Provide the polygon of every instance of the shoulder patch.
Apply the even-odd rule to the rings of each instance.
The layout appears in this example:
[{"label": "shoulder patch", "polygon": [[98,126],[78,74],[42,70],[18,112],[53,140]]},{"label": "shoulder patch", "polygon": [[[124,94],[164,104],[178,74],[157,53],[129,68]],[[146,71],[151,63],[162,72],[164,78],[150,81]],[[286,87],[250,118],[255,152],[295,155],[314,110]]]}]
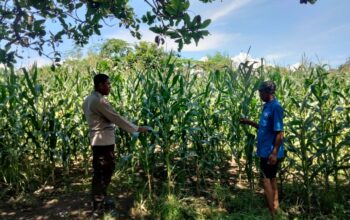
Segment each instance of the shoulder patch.
[{"label": "shoulder patch", "polygon": [[109,103],[107,99],[103,98],[100,99],[100,104],[109,105]]}]

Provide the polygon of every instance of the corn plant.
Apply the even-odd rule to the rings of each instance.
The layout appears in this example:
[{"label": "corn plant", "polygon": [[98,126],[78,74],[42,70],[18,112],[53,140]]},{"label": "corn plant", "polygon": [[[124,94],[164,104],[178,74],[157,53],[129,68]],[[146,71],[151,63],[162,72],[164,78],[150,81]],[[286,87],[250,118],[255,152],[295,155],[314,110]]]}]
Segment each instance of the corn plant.
[{"label": "corn plant", "polygon": [[257,87],[262,80],[271,79],[277,84],[277,96],[285,110],[285,143],[287,154],[283,167],[283,181],[289,181],[302,186],[303,201],[309,210],[316,204],[320,207],[320,188],[329,190],[336,189],[337,200],[346,202],[341,190],[349,179],[350,157],[350,113],[349,98],[350,94],[348,74],[328,71],[326,67],[303,66],[296,72],[289,72],[282,68],[262,67],[255,69],[250,63],[242,63],[237,70],[229,66],[214,68],[209,66],[200,74],[194,74],[192,70],[200,68],[198,64],[170,56],[157,62],[147,68],[143,65],[139,65],[123,67],[122,62],[113,66],[108,60],[96,61],[92,67],[83,62],[68,62],[54,72],[47,68],[38,68],[15,70],[11,69],[1,70],[0,85],[0,186],[3,194],[31,190],[48,181],[55,181],[58,174],[57,170],[62,168],[67,175],[75,162],[82,163],[86,173],[90,167],[91,149],[89,145],[87,124],[83,116],[81,107],[83,100],[93,89],[92,78],[96,72],[103,72],[109,75],[112,83],[112,92],[108,98],[118,113],[137,124],[151,126],[154,130],[146,135],[133,136],[120,129],[116,130],[117,155],[119,168],[126,172],[129,183],[141,194],[147,193],[149,199],[156,199],[159,194],[172,195],[178,192],[200,194],[216,187],[213,183],[220,184],[226,176],[216,170],[226,168],[226,163],[230,158],[237,163],[239,180],[247,180],[252,194],[255,184],[254,165],[255,129],[239,125],[239,117],[248,117],[257,122],[260,112],[261,102],[256,92]]}]

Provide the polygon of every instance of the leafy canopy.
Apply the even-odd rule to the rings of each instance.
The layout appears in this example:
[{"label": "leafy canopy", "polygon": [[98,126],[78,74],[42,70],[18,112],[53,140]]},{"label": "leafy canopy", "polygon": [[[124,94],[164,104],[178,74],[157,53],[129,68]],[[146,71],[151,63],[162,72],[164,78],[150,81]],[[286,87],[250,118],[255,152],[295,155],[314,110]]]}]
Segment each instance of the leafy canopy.
[{"label": "leafy canopy", "polygon": [[[204,19],[199,15],[194,15],[193,12],[189,13],[190,0],[143,0],[149,6],[149,10],[144,14],[140,16],[136,15],[128,0],[0,0],[0,62],[9,65],[13,65],[16,57],[22,58],[17,52],[18,46],[35,50],[41,55],[47,56],[57,62],[60,61],[61,55],[56,49],[59,44],[63,42],[66,38],[73,39],[77,45],[82,46],[88,43],[88,39],[94,34],[99,35],[103,24],[106,25],[123,27],[129,30],[132,36],[140,39],[141,35],[139,31],[140,24],[144,23],[148,25],[150,30],[157,34],[155,41],[158,45],[164,43],[164,37],[169,37],[177,42],[178,46],[178,51],[182,49],[184,44],[189,44],[194,41],[197,44],[199,40],[208,35],[209,33],[206,29],[210,23],[210,19]],[[45,45],[52,48],[52,52],[43,51]],[[197,0],[205,3],[209,3],[216,0]],[[312,4],[316,0],[307,0]]]}]

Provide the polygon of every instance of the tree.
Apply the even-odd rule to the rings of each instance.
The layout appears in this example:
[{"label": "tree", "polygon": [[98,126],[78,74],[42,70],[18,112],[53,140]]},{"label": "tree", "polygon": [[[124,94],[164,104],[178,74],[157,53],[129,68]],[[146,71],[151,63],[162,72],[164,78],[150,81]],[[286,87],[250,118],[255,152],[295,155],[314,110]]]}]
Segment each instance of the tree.
[{"label": "tree", "polygon": [[[0,0],[0,62],[12,65],[15,61],[15,57],[19,56],[13,48],[17,45],[26,48],[30,48],[36,50],[40,55],[44,55],[55,60],[56,62],[60,60],[61,55],[56,49],[57,45],[63,42],[64,37],[74,40],[77,45],[82,46],[88,43],[88,39],[94,34],[100,35],[100,30],[103,24],[107,24],[109,20],[114,22],[119,20],[119,27],[123,27],[129,30],[132,36],[140,39],[139,27],[142,22],[150,26],[150,30],[157,34],[155,41],[158,44],[164,43],[164,37],[167,36],[176,41],[179,46],[180,51],[184,44],[188,44],[195,40],[196,44],[200,39],[209,34],[206,29],[210,23],[209,19],[203,20],[200,15],[191,16],[188,12],[190,4],[190,0],[143,0],[151,9],[139,18],[129,4],[129,0],[16,0]],[[49,45],[53,50],[52,54],[44,53],[44,45]],[[58,26],[55,31],[49,30],[48,23]],[[204,3],[215,1],[216,0],[198,0]]]},{"label": "tree", "polygon": [[[188,11],[190,4],[190,0],[143,0],[151,9],[139,18],[129,4],[129,0],[0,0],[0,62],[9,65],[13,65],[16,57],[20,57],[13,47],[19,46],[36,50],[40,56],[44,55],[58,62],[62,55],[55,49],[66,38],[73,39],[78,46],[82,46],[88,43],[88,39],[94,34],[100,35],[100,30],[104,24],[109,25],[107,20],[114,21],[119,21],[119,27],[123,27],[129,30],[132,36],[140,39],[141,35],[139,32],[140,24],[143,23],[147,24],[153,32],[157,34],[155,41],[158,45],[164,43],[164,37],[169,37],[178,43],[178,49],[181,50],[184,44],[189,44],[194,41],[197,44],[199,40],[208,35],[209,33],[206,29],[210,23],[210,19],[205,20],[199,15],[193,15],[192,17]],[[44,49],[44,45],[50,46],[54,52],[48,54]],[[212,2],[216,0],[198,0],[204,3]],[[49,28],[48,25],[55,26],[54,30]],[[317,0],[307,0],[312,3]]]},{"label": "tree", "polygon": [[164,60],[170,55],[166,53],[163,48],[159,48],[156,44],[148,42],[142,41],[140,42],[134,46],[134,52],[127,57],[127,60],[129,64],[137,63],[136,67],[137,66],[141,67],[140,69],[150,69],[156,68],[156,67],[161,65]]},{"label": "tree", "polygon": [[132,49],[128,43],[126,41],[118,39],[110,39],[106,41],[106,42],[102,44],[101,48],[100,55],[105,58],[110,58],[114,60],[126,56]]}]

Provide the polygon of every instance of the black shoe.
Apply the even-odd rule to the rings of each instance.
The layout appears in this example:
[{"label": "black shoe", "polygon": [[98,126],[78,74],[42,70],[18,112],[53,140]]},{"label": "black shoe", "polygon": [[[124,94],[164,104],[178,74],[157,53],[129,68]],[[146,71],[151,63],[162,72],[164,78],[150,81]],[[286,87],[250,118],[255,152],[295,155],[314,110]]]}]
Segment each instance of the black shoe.
[{"label": "black shoe", "polygon": [[103,208],[103,202],[101,201],[93,201],[93,211],[96,212],[94,211],[99,211],[103,210],[104,206]]},{"label": "black shoe", "polygon": [[92,215],[92,219],[101,219],[99,218],[103,217],[104,213],[105,209],[104,211],[103,202],[101,201],[93,201],[93,206]]}]

